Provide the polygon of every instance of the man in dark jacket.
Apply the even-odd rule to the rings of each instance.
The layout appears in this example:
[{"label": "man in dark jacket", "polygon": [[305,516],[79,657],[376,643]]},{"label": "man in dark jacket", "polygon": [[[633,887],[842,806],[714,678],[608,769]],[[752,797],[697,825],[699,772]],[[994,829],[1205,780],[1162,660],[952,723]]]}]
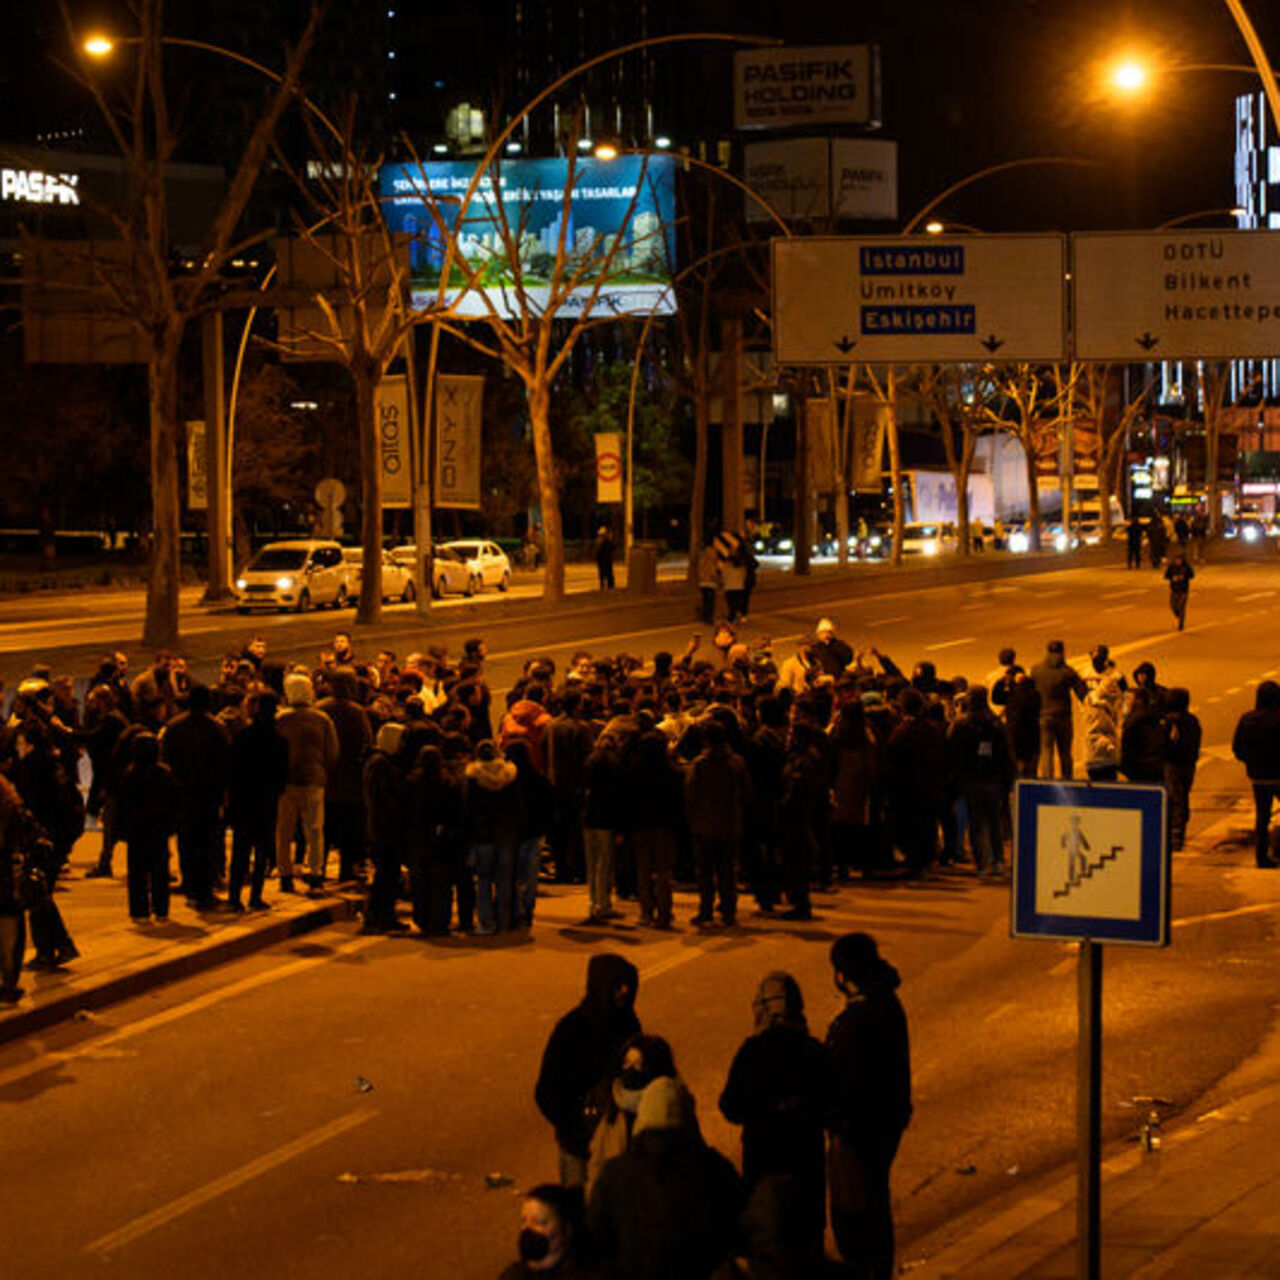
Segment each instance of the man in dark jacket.
[{"label": "man in dark jacket", "polygon": [[742,841],[751,790],[749,773],[743,759],[730,749],[724,727],[716,719],[708,718],[701,726],[703,750],[690,764],[685,783],[686,814],[692,839],[699,883],[700,905],[692,924],[711,924],[718,886],[721,919],[726,926],[735,925],[737,900],[736,869],[738,851]]},{"label": "man in dark jacket", "polygon": [[828,1169],[832,1229],[841,1256],[859,1280],[888,1280],[894,1273],[894,1242],[889,1179],[891,1166],[912,1112],[909,1037],[905,1014],[895,991],[900,984],[898,972],[880,957],[874,938],[864,933],[851,933],[838,938],[830,951],[836,986],[848,1003],[830,1026],[826,1041],[831,1075],[827,1119],[829,1136]]},{"label": "man in dark jacket", "polygon": [[1268,680],[1261,683],[1256,692],[1255,709],[1242,715],[1234,731],[1232,749],[1234,756],[1245,764],[1255,800],[1255,854],[1258,867],[1269,868],[1278,865],[1269,854],[1269,826],[1273,799],[1280,798],[1280,684]]},{"label": "man in dark jacket", "polygon": [[1009,733],[1018,777],[1034,778],[1037,772],[1040,749],[1040,696],[1035,685],[1023,667],[1017,663],[1015,651],[1011,647],[1000,650],[999,660],[1005,672],[992,686],[990,701],[993,706],[1003,708],[1004,721]]},{"label": "man in dark jacket", "polygon": [[895,842],[906,860],[908,875],[923,876],[936,858],[938,829],[945,797],[946,745],[945,733],[935,722],[924,715],[924,699],[917,690],[908,687],[898,696],[902,720],[892,733],[887,748],[888,780],[891,820]]},{"label": "man in dark jacket", "polygon": [[328,716],[334,725],[338,742],[337,763],[328,777],[324,801],[324,826],[326,847],[339,850],[339,881],[355,879],[358,865],[364,861],[364,817],[362,781],[364,762],[373,745],[373,733],[367,713],[357,700],[358,682],[354,670],[339,667],[329,675],[330,696],[319,702],[316,709]]},{"label": "man in dark jacket", "polygon": [[838,679],[853,660],[853,651],[847,643],[838,637],[835,622],[829,618],[822,618],[817,625],[815,633],[816,638],[809,650],[811,663],[817,672]]},{"label": "man in dark jacket", "polygon": [[247,877],[250,887],[248,909],[261,911],[268,906],[263,897],[266,867],[273,851],[279,799],[286,785],[288,766],[288,745],[276,730],[277,699],[272,692],[258,693],[251,723],[234,737],[229,750],[227,818],[232,830],[232,850],[228,889],[228,905],[235,912],[242,910],[242,892]]},{"label": "man in dark jacket", "polygon": [[223,869],[224,854],[221,810],[225,795],[229,744],[226,731],[211,713],[211,696],[207,685],[192,684],[188,698],[188,709],[169,720],[159,740],[161,760],[169,767],[179,788],[178,851],[184,894],[201,912],[215,908],[214,884]]},{"label": "man in dark jacket", "polygon": [[593,1186],[588,1209],[588,1226],[609,1274],[621,1280],[705,1280],[734,1253],[742,1204],[741,1183],[731,1164],[704,1141],[697,1127],[693,1102],[685,1087],[670,1077],[659,1077],[647,1086],[640,1100],[629,1150],[608,1162]]},{"label": "man in dark jacket", "polygon": [[388,721],[380,728],[374,750],[365,762],[363,774],[363,793],[366,825],[365,836],[374,871],[366,901],[362,933],[382,933],[405,932],[408,927],[397,915],[397,900],[407,848],[409,800],[404,763],[400,750],[405,728],[401,723]]},{"label": "man in dark jacket", "polygon": [[1190,812],[1190,797],[1201,747],[1202,731],[1199,718],[1190,711],[1190,692],[1185,688],[1170,688],[1164,721],[1165,783],[1168,800],[1169,846],[1174,853],[1183,849]]},{"label": "man in dark jacket", "polygon": [[[756,1029],[736,1053],[719,1105],[726,1120],[742,1126],[743,1174],[753,1221],[773,1223],[780,1233],[771,1250],[792,1263],[783,1274],[811,1274],[821,1263],[825,1225],[824,1127],[827,1107],[828,1057],[822,1045],[808,1033],[800,987],[788,973],[776,972],[765,976],[752,1002]],[[803,1261],[811,1269],[800,1271]]]},{"label": "man in dark jacket", "polygon": [[1048,644],[1045,659],[1032,670],[1031,678],[1040,696],[1040,750],[1039,775],[1047,779],[1054,777],[1054,755],[1056,751],[1061,768],[1061,778],[1070,780],[1073,776],[1072,739],[1073,733],[1072,694],[1081,702],[1087,696],[1088,688],[1081,676],[1065,661],[1063,641],[1055,639]]},{"label": "man in dark jacket", "polygon": [[979,876],[985,878],[1003,870],[1002,811],[1013,781],[1014,769],[1007,729],[990,711],[985,686],[976,685],[968,690],[966,710],[953,723],[947,736],[951,770],[965,804],[974,859]]},{"label": "man in dark jacket", "polygon": [[546,740],[549,775],[554,789],[555,817],[550,841],[557,883],[582,883],[585,878],[582,817],[583,799],[583,766],[592,749],[592,731],[590,723],[580,715],[581,696],[577,689],[569,688],[561,695],[559,713],[555,715],[547,729]]},{"label": "man in dark jacket", "polygon": [[634,1009],[639,979],[636,967],[617,954],[603,953],[592,956],[588,964],[584,999],[559,1020],[545,1046],[534,1098],[544,1117],[553,1125],[560,1154],[560,1181],[564,1186],[583,1187],[586,1181],[591,1129],[585,1110],[587,1099],[597,1085],[617,1069],[624,1044],[642,1030]]}]

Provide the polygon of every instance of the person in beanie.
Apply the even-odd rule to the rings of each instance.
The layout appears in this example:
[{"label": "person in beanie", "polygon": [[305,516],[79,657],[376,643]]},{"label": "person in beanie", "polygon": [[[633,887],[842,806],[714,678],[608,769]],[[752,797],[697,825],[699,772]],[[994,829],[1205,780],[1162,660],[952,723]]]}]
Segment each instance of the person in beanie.
[{"label": "person in beanie", "polygon": [[299,672],[284,677],[284,695],[287,706],[277,718],[277,729],[289,745],[287,783],[278,807],[276,834],[276,853],[280,892],[294,892],[291,844],[296,827],[300,821],[305,835],[308,869],[312,890],[318,893],[322,884],[325,856],[324,827],[324,797],[329,774],[337,767],[339,755],[338,737],[332,721],[314,707],[314,691],[310,677]]},{"label": "person in beanie", "polygon": [[[785,972],[771,972],[761,981],[752,1003],[754,1030],[735,1054],[718,1106],[727,1120],[742,1127],[742,1168],[751,1219],[773,1224],[774,1252],[797,1261],[790,1270],[808,1275],[821,1263],[825,1222],[824,1126],[827,1106],[828,1058],[823,1046],[808,1033],[802,993],[794,978]],[[811,1270],[796,1270],[802,1259]]]},{"label": "person in beanie", "polygon": [[906,1016],[896,993],[900,980],[897,970],[880,956],[874,938],[861,932],[842,935],[831,947],[835,986],[847,1003],[831,1025],[826,1038],[830,1075],[826,1126],[829,1136],[828,1163],[831,1221],[837,1246],[852,1275],[867,1280],[888,1280],[894,1273],[894,1239],[890,1192],[890,1168],[912,1112],[909,1040]]},{"label": "person in beanie", "polygon": [[646,1087],[640,1099],[629,1150],[606,1164],[593,1188],[588,1205],[588,1225],[608,1274],[622,1280],[705,1280],[736,1251],[742,1199],[740,1179],[729,1162],[703,1140],[697,1124],[693,1100],[686,1087],[671,1077],[659,1077]]},{"label": "person in beanie", "polygon": [[639,978],[637,968],[621,956],[611,953],[593,954],[587,966],[586,992],[581,1002],[560,1019],[545,1046],[534,1098],[543,1116],[553,1125],[560,1154],[560,1182],[567,1187],[583,1187],[586,1181],[591,1133],[585,1105],[590,1094],[617,1069],[624,1045],[642,1030],[634,1010]]}]

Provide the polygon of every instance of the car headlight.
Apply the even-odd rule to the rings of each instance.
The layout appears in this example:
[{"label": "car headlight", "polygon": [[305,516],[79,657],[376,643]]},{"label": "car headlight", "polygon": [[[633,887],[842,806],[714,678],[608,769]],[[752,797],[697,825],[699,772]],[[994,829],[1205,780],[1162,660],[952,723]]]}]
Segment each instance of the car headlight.
[{"label": "car headlight", "polygon": [[1259,533],[1256,527],[1252,525],[1244,526],[1241,535],[1244,541],[1252,543],[1258,539]]},{"label": "car headlight", "polygon": [[869,546],[874,549],[879,548],[882,544],[882,540],[879,535],[874,535],[869,540]]},{"label": "car headlight", "polygon": [[248,583],[246,578],[241,577],[236,579],[235,585],[238,590],[243,591],[247,589]]},{"label": "car headlight", "polygon": [[939,544],[936,540],[930,539],[924,542],[922,548],[923,554],[927,556],[936,556],[939,552]]},{"label": "car headlight", "polygon": [[1029,549],[1030,543],[1028,535],[1024,532],[1019,531],[1010,534],[1007,541],[1009,550],[1015,553],[1024,553]]},{"label": "car headlight", "polygon": [[1068,550],[1069,544],[1069,539],[1065,533],[1061,533],[1056,536],[1054,541],[1055,549],[1060,553]]},{"label": "car headlight", "polygon": [[790,539],[783,539],[778,542],[778,547],[781,552],[790,552],[794,550],[794,542]]},{"label": "car headlight", "polygon": [[288,576],[282,576],[276,580],[275,587],[282,591],[287,591],[292,590],[295,584],[295,578]]}]

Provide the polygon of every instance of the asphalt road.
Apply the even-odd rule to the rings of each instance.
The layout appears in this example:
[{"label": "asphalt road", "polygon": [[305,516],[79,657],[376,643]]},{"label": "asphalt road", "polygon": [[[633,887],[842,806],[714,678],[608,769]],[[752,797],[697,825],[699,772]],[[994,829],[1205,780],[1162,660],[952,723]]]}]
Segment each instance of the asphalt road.
[{"label": "asphalt road", "polygon": [[[710,1141],[736,1156],[736,1139],[714,1105],[735,1046],[751,1029],[751,992],[764,971],[786,967],[801,981],[819,1035],[838,1008],[825,957],[830,940],[849,928],[871,929],[901,973],[913,1038],[916,1115],[894,1171],[904,1261],[914,1240],[970,1204],[987,1203],[1071,1158],[1074,1148],[1075,951],[1070,945],[1009,939],[1006,888],[975,883],[964,871],[918,884],[856,886],[819,900],[820,921],[799,927],[749,917],[735,931],[657,935],[629,926],[584,930],[582,892],[551,889],[529,940],[364,939],[345,925],[0,1051],[0,1096],[7,1272],[24,1277],[214,1275],[491,1277],[513,1256],[518,1188],[555,1174],[554,1144],[530,1099],[541,1047],[555,1018],[578,998],[587,957],[602,946],[625,952],[642,970],[638,1009],[647,1028],[669,1037]],[[1211,832],[1210,845],[1175,858],[1174,943],[1168,950],[1106,949],[1104,1118],[1110,1139],[1136,1133],[1135,1096],[1158,1096],[1194,1113],[1194,1099],[1257,1046],[1280,995],[1273,950],[1280,881],[1252,868],[1248,850],[1216,840],[1242,824],[1243,780],[1226,744],[1257,683],[1280,667],[1272,640],[1280,597],[1280,568],[1258,558],[1209,567],[1196,578],[1187,632],[1173,633],[1158,576],[1100,566],[1011,581],[926,586],[924,578],[814,590],[854,644],[873,643],[905,665],[927,656],[944,672],[986,677],[1000,645],[1013,642],[1031,660],[1059,634],[1073,656],[1106,639],[1126,669],[1150,657],[1164,683],[1188,685],[1205,727],[1206,756],[1196,786],[1193,832]],[[494,623],[492,678],[500,688],[529,653],[587,647],[647,651],[680,644],[690,627],[651,605]],[[813,625],[815,605],[790,590],[765,597],[748,630],[774,636],[780,651]],[[489,1190],[489,1172],[515,1181]]]}]

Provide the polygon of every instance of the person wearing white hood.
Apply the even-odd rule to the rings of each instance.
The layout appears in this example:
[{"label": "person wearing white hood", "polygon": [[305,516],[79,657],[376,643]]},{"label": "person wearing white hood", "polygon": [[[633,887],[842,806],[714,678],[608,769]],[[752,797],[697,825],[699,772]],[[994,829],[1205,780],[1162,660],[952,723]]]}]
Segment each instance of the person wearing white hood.
[{"label": "person wearing white hood", "polygon": [[280,712],[276,727],[289,746],[287,783],[278,808],[276,832],[276,853],[280,892],[294,892],[291,842],[298,823],[302,823],[305,839],[308,876],[312,893],[321,893],[325,856],[324,831],[324,794],[329,775],[338,765],[339,745],[335,727],[327,716],[314,708],[315,695],[310,676],[294,672],[284,678],[285,708]]}]

